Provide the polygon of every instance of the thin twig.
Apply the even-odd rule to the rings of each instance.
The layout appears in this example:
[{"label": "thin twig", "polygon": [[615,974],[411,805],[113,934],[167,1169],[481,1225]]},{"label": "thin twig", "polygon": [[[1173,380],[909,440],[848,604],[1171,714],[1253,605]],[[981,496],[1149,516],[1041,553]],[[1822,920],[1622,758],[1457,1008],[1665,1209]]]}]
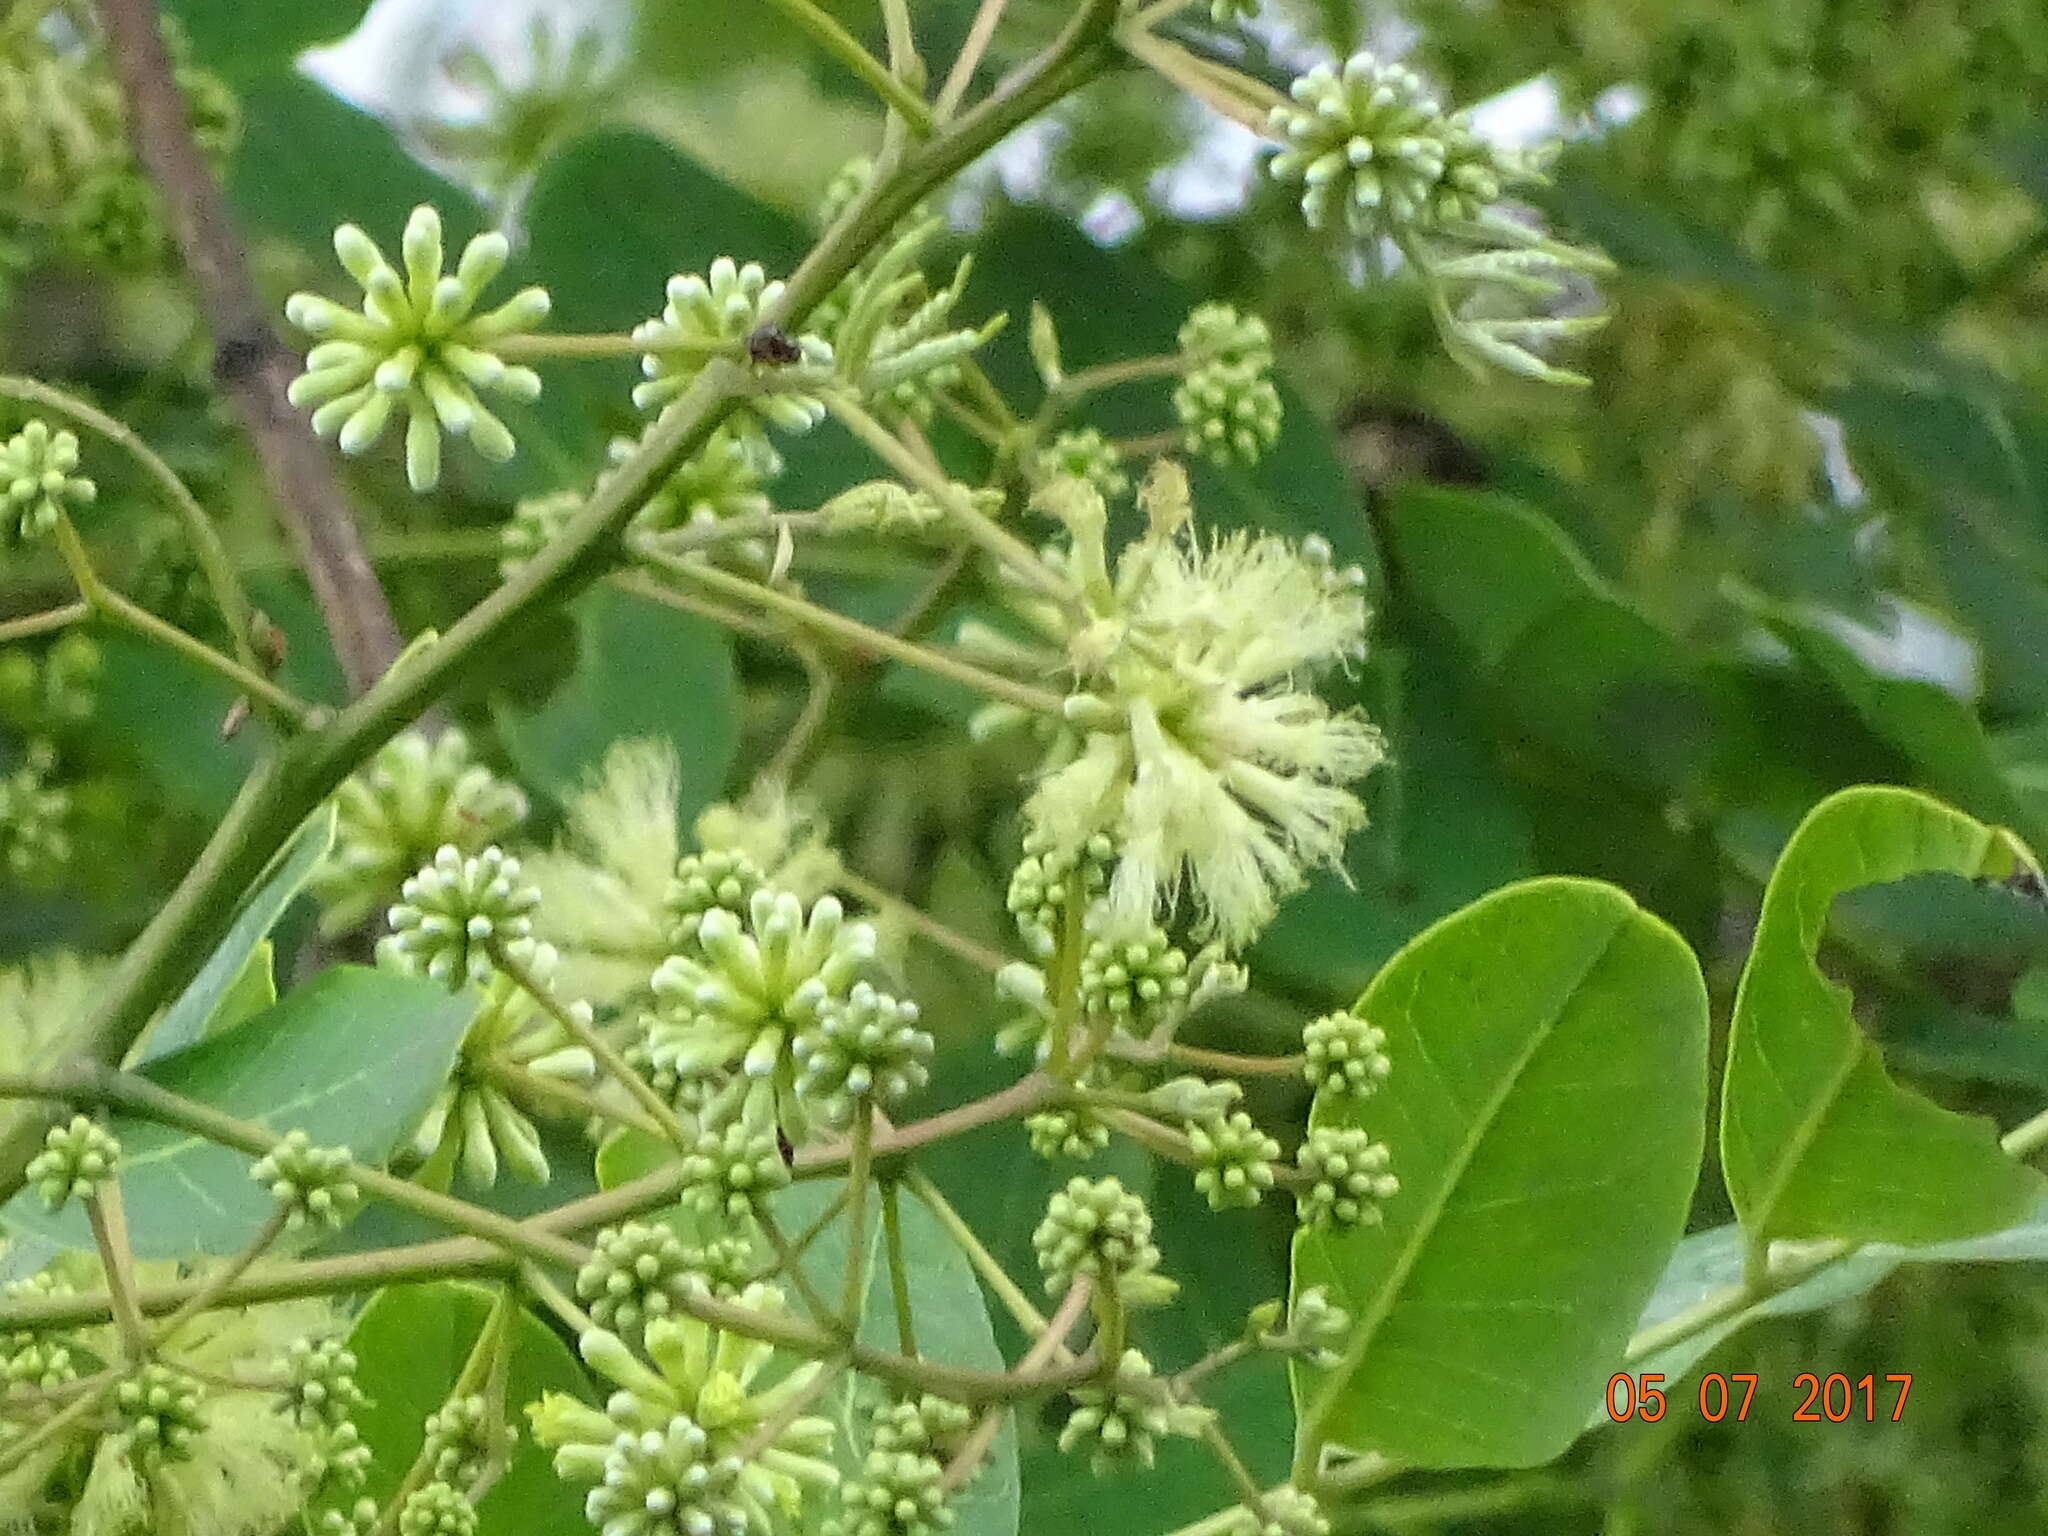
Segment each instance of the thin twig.
[{"label": "thin twig", "polygon": [[981,0],[962,45],[941,88],[934,107],[934,120],[942,125],[952,116],[971,84],[974,75],[999,25],[1008,0]]},{"label": "thin twig", "polygon": [[138,161],[160,195],[174,238],[196,289],[215,345],[214,374],[232,400],[257,453],[277,514],[297,548],[352,692],[366,692],[402,649],[399,632],[362,544],[349,505],[326,454],[285,395],[300,362],[280,341],[253,282],[244,243],[197,143],[152,0],[95,0],[111,65],[125,100],[129,135]]}]

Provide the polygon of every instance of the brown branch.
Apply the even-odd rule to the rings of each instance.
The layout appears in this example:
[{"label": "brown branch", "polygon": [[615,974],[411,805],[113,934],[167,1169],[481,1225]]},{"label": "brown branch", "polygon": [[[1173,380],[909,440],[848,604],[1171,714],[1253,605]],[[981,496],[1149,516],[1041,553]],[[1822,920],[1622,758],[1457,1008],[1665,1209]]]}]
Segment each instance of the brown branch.
[{"label": "brown branch", "polygon": [[327,455],[285,397],[299,361],[278,337],[253,282],[244,246],[222,193],[198,148],[152,0],[95,0],[113,70],[125,99],[129,134],[138,161],[159,193],[176,242],[199,297],[215,347],[213,365],[217,382],[232,401],[255,450],[278,515],[297,551],[353,693],[361,693],[382,675],[401,648],[400,635]]}]

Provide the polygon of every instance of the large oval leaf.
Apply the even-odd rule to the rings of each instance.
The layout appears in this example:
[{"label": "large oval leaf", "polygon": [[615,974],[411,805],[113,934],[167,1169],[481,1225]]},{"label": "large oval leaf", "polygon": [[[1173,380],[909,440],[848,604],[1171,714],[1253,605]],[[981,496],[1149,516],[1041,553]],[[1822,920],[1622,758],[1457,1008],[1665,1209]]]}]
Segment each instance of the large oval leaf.
[{"label": "large oval leaf", "polygon": [[[392,1494],[422,1447],[425,1418],[440,1408],[458,1379],[495,1304],[491,1289],[459,1281],[389,1287],[371,1299],[350,1333],[349,1346],[358,1359],[357,1382],[369,1401],[355,1416],[362,1441],[373,1453],[366,1492],[382,1501]],[[569,1347],[546,1325],[522,1308],[512,1318],[506,1397],[507,1421],[519,1432],[504,1474],[478,1506],[481,1536],[583,1531],[581,1492],[554,1476],[550,1454],[527,1434],[523,1406],[553,1390],[591,1401],[590,1382]]]},{"label": "large oval leaf", "polygon": [[1394,1070],[1385,1088],[1361,1107],[1322,1095],[1310,1125],[1364,1124],[1389,1147],[1401,1186],[1379,1227],[1297,1234],[1293,1286],[1327,1285],[1355,1322],[1338,1369],[1298,1368],[1294,1383],[1303,1449],[1335,1444],[1433,1467],[1537,1464],[1561,1452],[1580,1430],[1589,1396],[1612,1369],[1682,1230],[1705,1136],[1707,998],[1695,959],[1680,937],[1614,887],[1575,879],[1542,879],[1509,886],[1433,926],[1395,956],[1362,998],[1358,1010],[1386,1032]]},{"label": "large oval leaf", "polygon": [[[346,1146],[362,1161],[380,1164],[400,1138],[416,1124],[449,1071],[475,1002],[427,981],[344,965],[328,971],[246,1022],[141,1068],[141,1074],[173,1092],[279,1133],[303,1128],[317,1145]],[[142,1260],[234,1255],[253,1237],[273,1208],[269,1193],[249,1179],[249,1157],[176,1129],[117,1116],[112,1124],[125,1153],[121,1182],[132,1246]],[[4,1211],[4,1225],[19,1238],[45,1251],[93,1246],[85,1218],[74,1205],[52,1217],[32,1192],[24,1191]]]},{"label": "large oval leaf", "polygon": [[2018,1221],[2048,1187],[2041,1176],[2004,1154],[1988,1121],[1953,1113],[1889,1079],[1876,1048],[1855,1023],[1850,992],[1823,977],[1815,958],[1831,904],[1848,890],[1930,872],[1999,879],[2032,865],[2016,838],[1910,790],[1866,785],[1831,796],[1812,811],[1789,841],[1771,877],[1736,1002],[1723,1094],[1720,1139],[1727,1189],[1753,1250],[1775,1238],[1834,1238],[1914,1244],[1973,1236]]}]

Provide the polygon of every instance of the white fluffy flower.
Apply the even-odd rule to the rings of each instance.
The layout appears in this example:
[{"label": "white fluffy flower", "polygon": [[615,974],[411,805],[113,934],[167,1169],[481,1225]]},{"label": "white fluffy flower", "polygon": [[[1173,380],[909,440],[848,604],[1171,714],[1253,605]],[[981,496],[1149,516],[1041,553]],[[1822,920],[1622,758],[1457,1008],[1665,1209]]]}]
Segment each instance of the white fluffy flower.
[{"label": "white fluffy flower", "polygon": [[1346,837],[1365,823],[1364,808],[1350,787],[1384,755],[1379,733],[1355,711],[1334,711],[1307,686],[1316,673],[1361,655],[1367,614],[1360,571],[1333,569],[1327,544],[1240,532],[1204,541],[1187,522],[1184,483],[1170,470],[1148,487],[1151,531],[1122,552],[1112,574],[1104,543],[1101,498],[1080,485],[1062,492],[1055,507],[1071,531],[1068,568],[1084,595],[1086,618],[1059,626],[1072,687],[1066,710],[1079,742],[1043,776],[1026,809],[1035,829],[1057,847],[1074,849],[1105,832],[1119,851],[1107,898],[1113,922],[1139,928],[1187,887],[1201,924],[1233,947],[1250,942],[1310,867],[1338,863]]}]

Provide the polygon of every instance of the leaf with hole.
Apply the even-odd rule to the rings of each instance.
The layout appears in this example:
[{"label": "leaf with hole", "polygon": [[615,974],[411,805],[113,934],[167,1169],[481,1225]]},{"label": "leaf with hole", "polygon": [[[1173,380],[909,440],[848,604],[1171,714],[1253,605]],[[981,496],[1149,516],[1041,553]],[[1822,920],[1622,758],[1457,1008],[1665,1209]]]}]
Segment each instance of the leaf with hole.
[{"label": "leaf with hole", "polygon": [[1892,1079],[1853,1015],[1851,993],[1822,974],[1816,959],[1831,904],[1852,889],[1930,871],[1997,880],[2033,865],[2015,837],[1910,790],[1868,785],[1839,792],[1815,807],[1791,838],[1772,873],[1735,1003],[1723,1089],[1720,1146],[1728,1194],[1754,1249],[1779,1238],[1832,1238],[1912,1244],[1975,1236],[2017,1221],[2048,1188],[2048,1181],[2002,1152],[1990,1121],[1953,1113]]}]

